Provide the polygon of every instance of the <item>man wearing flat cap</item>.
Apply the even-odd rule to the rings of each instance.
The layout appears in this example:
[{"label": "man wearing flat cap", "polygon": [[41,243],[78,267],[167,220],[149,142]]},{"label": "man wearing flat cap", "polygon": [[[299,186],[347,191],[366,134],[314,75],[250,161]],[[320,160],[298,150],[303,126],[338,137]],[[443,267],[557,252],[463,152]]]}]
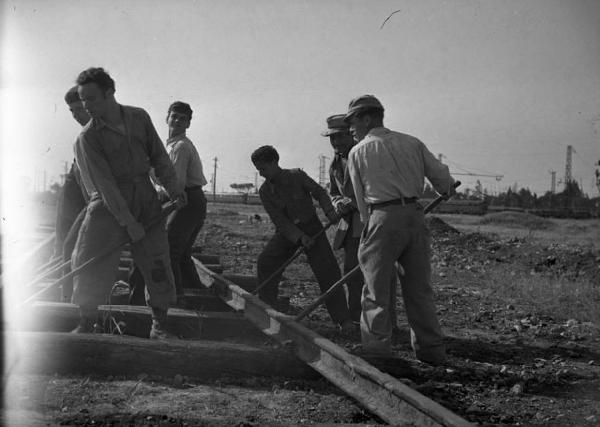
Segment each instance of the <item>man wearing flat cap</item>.
[{"label": "man wearing flat cap", "polygon": [[[334,207],[341,218],[336,226],[333,245],[334,250],[344,248],[344,270],[345,274],[358,265],[358,249],[361,231],[363,226],[361,222],[352,185],[347,168],[347,159],[351,148],[356,144],[349,130],[349,126],[344,120],[344,113],[327,117],[327,129],[320,134],[328,138],[334,151],[334,158],[329,169],[330,179],[330,194]],[[347,280],[348,304],[352,321],[358,323],[361,315],[361,300],[363,281],[362,273],[358,272]]]},{"label": "man wearing flat cap", "polygon": [[394,307],[390,306],[391,294],[395,288],[397,274],[396,261],[404,268],[401,285],[404,304],[411,331],[411,343],[417,358],[425,363],[440,364],[445,363],[445,351],[443,337],[436,313],[431,284],[430,248],[430,234],[425,223],[423,209],[416,202],[422,195],[424,187],[424,177],[428,179],[438,193],[449,196],[454,194],[454,181],[450,175],[448,167],[439,162],[421,141],[413,136],[389,130],[383,126],[384,108],[377,98],[371,95],[363,95],[351,101],[345,119],[350,125],[350,132],[358,143],[351,149],[348,159],[348,169],[356,197],[358,209],[365,228],[361,236],[358,257],[365,279],[363,291],[361,325],[361,338],[364,351],[386,354],[391,351],[392,320]]}]

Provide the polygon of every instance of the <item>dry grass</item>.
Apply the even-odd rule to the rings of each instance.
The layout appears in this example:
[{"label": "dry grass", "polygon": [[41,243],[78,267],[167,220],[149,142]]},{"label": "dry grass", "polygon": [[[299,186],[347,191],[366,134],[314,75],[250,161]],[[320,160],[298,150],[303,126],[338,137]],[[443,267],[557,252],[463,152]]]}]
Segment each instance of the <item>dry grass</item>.
[{"label": "dry grass", "polygon": [[[600,250],[600,222],[596,219],[568,219],[542,218],[528,215],[533,218],[530,222],[531,226],[525,226],[528,220],[527,218],[511,222],[509,220],[515,212],[501,212],[482,216],[447,214],[435,214],[440,218],[460,231],[470,233],[474,232],[486,234],[493,234],[503,239],[509,239],[515,237],[525,239],[531,242],[547,245],[559,243],[567,245],[574,245],[588,247],[592,249]],[[539,228],[545,222],[551,224],[545,228]]]},{"label": "dry grass", "polygon": [[498,268],[488,271],[483,285],[487,294],[507,301],[511,300],[518,301],[521,306],[528,307],[532,313],[551,317],[559,321],[565,321],[569,319],[575,319],[582,322],[592,322],[596,325],[600,325],[600,285],[584,279],[570,280],[564,277],[547,277],[540,275],[529,275],[525,273],[515,273],[504,268]]},{"label": "dry grass", "polygon": [[480,224],[504,225],[511,228],[524,228],[532,230],[544,230],[553,228],[555,225],[551,220],[526,213],[516,212],[500,212],[486,215],[480,219]]}]

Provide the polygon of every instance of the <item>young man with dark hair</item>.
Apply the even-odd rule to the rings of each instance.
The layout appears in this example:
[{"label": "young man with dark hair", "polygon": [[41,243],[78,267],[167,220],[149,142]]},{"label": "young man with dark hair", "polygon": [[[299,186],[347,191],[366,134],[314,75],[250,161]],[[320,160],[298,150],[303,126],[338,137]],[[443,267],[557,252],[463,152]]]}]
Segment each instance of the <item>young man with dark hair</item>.
[{"label": "young man with dark hair", "polygon": [[[171,198],[180,206],[185,204],[185,194],[178,181],[175,170],[147,112],[140,108],[122,105],[114,99],[115,85],[111,77],[101,68],[91,68],[82,72],[77,78],[78,92],[85,108],[92,118],[80,134],[75,145],[76,161],[80,168],[83,183],[91,196],[73,255],[74,267],[78,266],[128,238],[131,242],[134,261],[141,271],[146,284],[146,300],[152,311],[152,327],[149,338],[162,339],[171,337],[165,329],[169,304],[175,300],[175,292],[164,222],[145,231],[144,227],[160,218],[161,205],[149,176],[152,167]],[[114,251],[75,276],[73,302],[80,306],[81,322],[74,332],[91,332],[96,319],[98,305],[105,302],[115,280],[120,252]]]},{"label": "young man with dark hair", "polygon": [[437,364],[445,363],[445,351],[442,332],[437,317],[431,284],[430,247],[430,235],[424,220],[423,209],[415,202],[422,196],[425,176],[439,193],[449,195],[454,193],[453,180],[447,167],[437,160],[421,141],[412,136],[389,130],[383,126],[384,107],[373,95],[365,95],[351,100],[345,119],[350,125],[350,131],[358,143],[351,149],[348,159],[348,168],[362,221],[366,224],[361,237],[358,258],[366,280],[363,290],[361,325],[361,337],[364,350],[369,352],[388,353],[391,349],[392,323],[394,307],[390,304],[397,280],[396,262],[400,263],[404,270],[401,285],[405,309],[411,329],[411,342],[417,358],[422,361]]},{"label": "young man with dark hair", "polygon": [[[57,216],[55,230],[56,235],[54,257],[60,257],[65,261],[70,260],[81,224],[85,213],[85,207],[89,197],[83,187],[75,161],[73,161],[70,170],[65,176],[64,183],[57,202]],[[90,116],[84,108],[77,91],[77,86],[73,86],[65,95],[64,99],[74,119],[83,127],[90,120]],[[70,302],[73,286],[72,279],[63,283],[61,300]],[[69,272],[71,268],[65,268],[64,274]]]},{"label": "young man with dark hair", "polygon": [[[258,257],[257,266],[258,283],[262,283],[287,261],[299,247],[303,245],[310,266],[318,281],[321,291],[324,292],[341,277],[340,270],[326,235],[322,232],[318,237],[312,238],[324,229],[317,215],[312,199],[318,201],[326,216],[332,223],[336,223],[339,219],[326,191],[300,169],[284,169],[279,166],[279,155],[273,146],[263,146],[252,152],[251,159],[257,170],[266,180],[259,189],[260,198],[265,209],[275,226],[276,232]],[[343,290],[339,288],[326,302],[327,309],[332,319],[345,332],[350,332],[353,327]],[[281,272],[259,291],[260,298],[271,306],[277,306],[278,285],[281,278]]]},{"label": "young man with dark hair", "polygon": [[[330,143],[334,151],[334,158],[329,169],[330,181],[329,193],[336,211],[341,218],[336,227],[333,244],[333,250],[344,248],[344,273],[347,273],[358,265],[358,249],[360,237],[363,226],[361,222],[351,181],[347,169],[347,157],[355,142],[349,131],[349,126],[344,120],[344,113],[327,117],[327,129],[320,134],[325,137],[329,137]],[[364,281],[361,273],[358,272],[347,279],[348,303],[351,317],[354,322],[359,322],[361,314],[361,303],[362,289]]]},{"label": "young man with dark hair", "polygon": [[[200,287],[200,281],[191,258],[192,247],[198,235],[206,217],[207,201],[202,188],[207,182],[203,172],[202,162],[197,151],[192,142],[186,135],[186,130],[189,128],[193,112],[189,104],[177,100],[169,106],[166,119],[168,127],[168,136],[166,148],[177,175],[180,186],[185,189],[187,200],[186,206],[172,213],[167,220],[167,228],[171,265],[174,277],[177,297],[183,296],[184,283],[189,287]],[[143,288],[144,282],[137,271],[130,279],[133,283],[134,289],[131,299],[131,304],[137,304],[143,301]]]}]

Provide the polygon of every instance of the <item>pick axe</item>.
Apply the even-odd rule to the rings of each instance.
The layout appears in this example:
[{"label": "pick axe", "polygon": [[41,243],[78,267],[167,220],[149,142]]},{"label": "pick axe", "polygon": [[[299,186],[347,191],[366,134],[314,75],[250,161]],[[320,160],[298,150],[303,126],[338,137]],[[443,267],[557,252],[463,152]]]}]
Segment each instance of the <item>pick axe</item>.
[{"label": "pick axe", "polygon": [[[294,321],[299,321],[311,313],[320,305],[329,298],[332,293],[334,292],[352,276],[358,272],[360,268],[360,264],[357,265],[343,276],[329,288],[329,289],[316,299],[298,314],[294,319]],[[424,214],[429,213],[443,201],[448,199],[448,196],[440,195],[424,208]],[[456,188],[462,183],[460,181],[456,181],[453,187]],[[399,263],[398,265],[399,269],[401,267]]]},{"label": "pick axe", "polygon": [[[268,284],[271,280],[284,271],[286,267],[290,265],[303,251],[305,247],[299,246],[291,257],[266,279],[255,288],[251,293],[255,295]],[[326,226],[313,236],[310,237],[314,240],[318,237],[334,224],[333,222],[329,221]]]},{"label": "pick axe", "polygon": [[[70,271],[70,272],[36,292],[20,303],[19,302],[18,307],[24,306],[35,299],[39,296],[63,283],[68,279],[80,273],[109,255],[120,249],[124,245],[130,242],[128,237],[112,246],[107,248],[97,255],[91,258],[78,267]],[[159,224],[172,212],[175,210],[176,202],[169,202],[163,209],[159,215],[150,222],[146,228],[147,232]],[[25,286],[31,286],[47,276],[51,273],[58,270],[60,268],[56,268],[38,277]],[[67,261],[60,265],[61,268],[67,265],[71,262]]]}]

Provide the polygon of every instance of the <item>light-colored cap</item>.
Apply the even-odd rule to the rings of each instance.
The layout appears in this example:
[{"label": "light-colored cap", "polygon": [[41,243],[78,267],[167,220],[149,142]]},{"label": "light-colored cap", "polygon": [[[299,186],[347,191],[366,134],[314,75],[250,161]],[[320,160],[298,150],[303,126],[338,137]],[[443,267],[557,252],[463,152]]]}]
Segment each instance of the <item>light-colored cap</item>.
[{"label": "light-colored cap", "polygon": [[344,121],[345,115],[343,114],[339,114],[330,116],[326,120],[328,129],[324,131],[320,134],[325,137],[335,134],[340,133],[345,133],[349,132],[349,127],[348,123]]},{"label": "light-colored cap", "polygon": [[384,110],[384,108],[380,101],[373,95],[362,95],[350,101],[348,111],[344,117],[344,121],[348,121],[354,115],[362,111],[369,109],[373,109]]}]

